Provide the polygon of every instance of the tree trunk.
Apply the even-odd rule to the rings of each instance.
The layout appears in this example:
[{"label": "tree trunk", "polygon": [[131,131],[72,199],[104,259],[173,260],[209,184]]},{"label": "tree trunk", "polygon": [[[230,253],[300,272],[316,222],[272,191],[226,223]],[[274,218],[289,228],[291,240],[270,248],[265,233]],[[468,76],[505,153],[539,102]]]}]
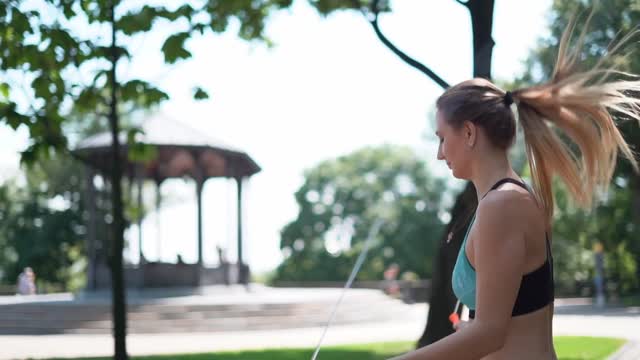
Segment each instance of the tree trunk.
[{"label": "tree trunk", "polygon": [[113,223],[113,236],[110,254],[110,261],[112,293],[112,311],[114,331],[115,359],[120,360],[128,359],[126,348],[126,314],[125,291],[123,271],[124,226],[122,192],[122,170],[119,137],[119,120],[117,110],[117,88],[116,69],[118,58],[116,43],[115,9],[117,0],[112,0],[110,11],[110,21],[112,26],[110,55],[111,67],[110,73],[111,85],[109,121],[112,139],[112,160],[113,166],[111,174]]},{"label": "tree trunk", "polygon": [[491,79],[491,74],[492,52],[495,43],[492,38],[492,24],[494,8],[494,0],[471,0],[466,3],[469,10],[472,24],[474,55],[474,77],[479,77]]},{"label": "tree trunk", "polygon": [[[449,335],[453,332],[452,326],[448,319],[456,304],[456,299],[451,287],[451,278],[456,259],[469,224],[470,216],[477,206],[477,198],[474,187],[469,181],[461,194],[457,198],[451,214],[451,219],[441,240],[433,273],[432,288],[426,327],[416,346],[421,347],[437,341]],[[472,23],[474,54],[474,77],[491,78],[491,69],[492,53],[494,42],[491,36],[494,4],[494,0],[469,0],[465,5],[469,10]],[[448,244],[447,241],[449,234],[454,229],[453,236]]]},{"label": "tree trunk", "polygon": [[[473,212],[477,204],[477,199],[475,188],[472,183],[468,182],[464,189],[458,196],[451,212],[451,220],[447,226],[444,234],[444,238],[440,241],[436,260],[434,266],[429,310],[425,329],[417,344],[418,348],[435,342],[455,332],[448,318],[453,311],[457,300],[452,290],[451,277],[456,260]],[[452,234],[451,239],[447,242],[450,233]]]}]

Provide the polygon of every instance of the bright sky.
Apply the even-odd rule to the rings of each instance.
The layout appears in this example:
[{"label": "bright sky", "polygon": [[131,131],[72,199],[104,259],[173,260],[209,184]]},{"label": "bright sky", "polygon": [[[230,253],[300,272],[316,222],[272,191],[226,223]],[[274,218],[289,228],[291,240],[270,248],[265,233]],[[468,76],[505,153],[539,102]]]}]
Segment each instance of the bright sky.
[{"label": "bright sky", "polygon": [[[303,172],[321,161],[351,152],[364,146],[388,143],[414,146],[424,156],[434,173],[451,178],[447,170],[436,162],[429,112],[441,90],[432,80],[407,65],[384,47],[360,13],[346,11],[323,19],[303,0],[297,0],[292,8],[273,16],[267,27],[269,36],[277,45],[272,49],[238,40],[233,30],[221,35],[207,35],[188,41],[187,46],[194,58],[170,68],[163,65],[159,49],[164,38],[159,32],[136,39],[130,44],[136,60],[122,69],[124,75],[153,80],[172,97],[161,108],[165,115],[244,150],[262,167],[263,171],[252,178],[246,192],[244,254],[253,271],[260,272],[275,268],[282,260],[279,248],[279,232],[285,224],[295,219],[298,210],[293,195],[303,182]],[[393,12],[382,16],[379,24],[387,36],[400,48],[429,67],[452,85],[472,75],[472,52],[470,19],[466,9],[453,0],[403,0],[392,2]],[[195,185],[177,179],[163,185],[162,191],[168,199],[158,219],[155,213],[150,214],[143,225],[143,250],[148,260],[157,260],[159,250],[164,261],[174,261],[179,253],[187,263],[197,260]],[[539,37],[546,33],[546,15],[552,1],[518,1],[496,0],[493,35],[496,42],[493,55],[493,78],[509,80],[523,71],[522,62]],[[229,259],[236,259],[236,222],[235,185],[225,180],[209,180],[204,192],[204,261],[211,264],[217,264],[216,244],[229,249]],[[0,170],[4,174],[17,172],[18,152],[26,146],[26,134],[1,127],[0,134],[3,150],[0,154]],[[137,231],[134,227],[128,234],[130,245],[125,255],[132,263],[138,260]],[[205,102],[193,102],[190,89],[202,85],[212,97]],[[147,201],[153,202],[153,188],[149,188]]]}]

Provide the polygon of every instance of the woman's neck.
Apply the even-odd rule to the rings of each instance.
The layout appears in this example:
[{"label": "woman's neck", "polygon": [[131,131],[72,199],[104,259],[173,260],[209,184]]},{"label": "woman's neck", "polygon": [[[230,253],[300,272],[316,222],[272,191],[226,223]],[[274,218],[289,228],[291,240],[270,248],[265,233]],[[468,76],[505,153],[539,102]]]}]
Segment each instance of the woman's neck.
[{"label": "woman's neck", "polygon": [[504,178],[518,178],[518,176],[512,168],[506,153],[506,152],[498,154],[494,154],[484,157],[485,161],[478,161],[476,164],[471,181],[472,181],[476,189],[478,201],[486,194],[495,183]]}]

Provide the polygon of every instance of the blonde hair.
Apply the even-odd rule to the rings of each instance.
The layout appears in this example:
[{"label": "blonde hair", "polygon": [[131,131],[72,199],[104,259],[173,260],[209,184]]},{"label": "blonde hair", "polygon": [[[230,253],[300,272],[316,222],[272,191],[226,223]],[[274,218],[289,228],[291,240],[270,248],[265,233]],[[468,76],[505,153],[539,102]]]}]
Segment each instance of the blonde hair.
[{"label": "blonde hair", "polygon": [[[618,118],[625,117],[629,120],[640,120],[640,83],[637,76],[619,71],[615,65],[604,66],[613,54],[637,32],[633,32],[623,38],[589,71],[577,71],[577,65],[587,26],[581,33],[572,52],[568,47],[575,24],[575,16],[570,22],[561,38],[556,64],[551,78],[546,84],[514,90],[510,93],[517,106],[518,118],[523,130],[535,197],[544,209],[548,223],[553,216],[554,203],[552,181],[554,175],[559,175],[577,204],[584,208],[591,208],[596,189],[607,190],[614,171],[619,150],[629,160],[637,173],[638,165],[632,150],[622,136],[611,113]],[[514,115],[505,99],[506,92],[485,79],[472,79],[459,84],[447,90],[437,101],[436,106],[451,126],[459,127],[466,119],[482,127],[493,145],[506,150],[515,140],[515,120]],[[613,74],[620,79],[611,80]]]}]

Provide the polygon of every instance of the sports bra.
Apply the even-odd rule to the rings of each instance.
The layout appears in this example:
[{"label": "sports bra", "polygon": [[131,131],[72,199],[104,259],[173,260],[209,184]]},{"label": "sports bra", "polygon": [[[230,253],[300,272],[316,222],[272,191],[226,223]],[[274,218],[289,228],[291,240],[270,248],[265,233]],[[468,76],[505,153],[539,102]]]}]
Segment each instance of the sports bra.
[{"label": "sports bra", "polygon": [[[545,231],[547,257],[544,263],[535,270],[522,276],[522,278],[517,296],[512,312],[512,316],[517,316],[527,314],[533,312],[542,308],[554,300],[553,258],[551,252],[548,234]],[[467,256],[465,249],[469,233],[475,219],[475,213],[473,219],[469,226],[460,249],[452,275],[452,286],[454,293],[459,300],[470,309],[469,318],[475,318],[476,300],[476,273]],[[510,178],[505,178],[497,182],[483,197],[483,198],[491,191],[496,189],[503,184],[508,182],[518,185],[531,192],[526,184]]]}]

